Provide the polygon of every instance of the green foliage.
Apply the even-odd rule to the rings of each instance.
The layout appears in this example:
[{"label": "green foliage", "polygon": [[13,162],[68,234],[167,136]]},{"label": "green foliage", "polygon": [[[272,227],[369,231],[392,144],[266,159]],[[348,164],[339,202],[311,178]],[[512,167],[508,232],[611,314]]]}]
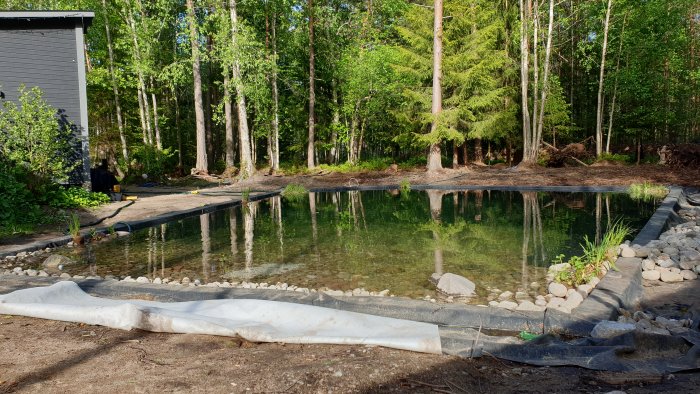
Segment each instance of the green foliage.
[{"label": "green foliage", "polygon": [[615,154],[607,153],[603,152],[601,156],[596,159],[596,161],[610,161],[622,163],[627,164],[629,164],[633,162],[633,160],[632,156],[623,154]]},{"label": "green foliage", "polygon": [[668,190],[665,186],[654,184],[646,181],[640,184],[632,184],[628,189],[628,193],[630,197],[636,200],[648,201],[655,200],[661,200],[668,194]]},{"label": "green foliage", "polygon": [[401,180],[399,187],[402,194],[407,193],[409,193],[411,190],[411,185],[409,180],[404,178],[404,179]]},{"label": "green foliage", "polygon": [[374,159],[368,160],[360,162],[354,165],[348,162],[336,165],[332,165],[322,164],[317,166],[322,170],[341,173],[345,173],[369,171],[379,171],[387,169],[392,163],[392,158],[376,158]]},{"label": "green foliage", "polygon": [[292,202],[296,202],[300,201],[304,199],[308,196],[308,190],[304,186],[296,184],[288,184],[281,193],[281,196],[285,199]]},{"label": "green foliage", "polygon": [[81,187],[71,187],[67,188],[58,188],[48,203],[51,206],[57,208],[80,208],[95,207],[110,202],[110,197],[106,194],[89,191]]},{"label": "green foliage", "polygon": [[57,111],[43,100],[43,94],[39,88],[35,87],[28,90],[22,85],[18,90],[19,95],[18,103],[9,100],[4,101],[0,114],[0,153],[7,161],[15,166],[26,168],[29,172],[43,179],[61,181],[66,180],[68,175],[78,165],[69,159],[72,150],[71,143],[73,138],[70,129],[66,124],[59,127],[56,115]]},{"label": "green foliage", "polygon": [[247,204],[250,200],[250,196],[251,190],[250,188],[246,188],[242,190],[241,195],[241,199],[243,204]]},{"label": "green foliage", "polygon": [[164,179],[169,170],[175,167],[177,158],[176,151],[170,148],[159,150],[152,146],[142,145],[133,150],[131,156],[131,162],[129,166],[129,172],[138,182],[142,174],[147,174],[149,180],[160,181]]},{"label": "green foliage", "polygon": [[41,211],[32,193],[27,187],[25,182],[28,175],[25,169],[9,165],[0,158],[0,201],[0,237],[30,231],[33,227],[41,219]]},{"label": "green foliage", "polygon": [[[584,242],[581,246],[583,251],[583,256],[573,256],[567,261],[570,267],[557,273],[556,280],[574,287],[587,282],[592,278],[599,275],[607,262],[611,269],[615,269],[614,263],[617,256],[617,248],[631,232],[630,227],[620,221],[616,221],[607,231],[600,243],[591,242],[586,235],[584,238]],[[556,264],[562,263],[564,255],[560,255],[552,262]]]}]

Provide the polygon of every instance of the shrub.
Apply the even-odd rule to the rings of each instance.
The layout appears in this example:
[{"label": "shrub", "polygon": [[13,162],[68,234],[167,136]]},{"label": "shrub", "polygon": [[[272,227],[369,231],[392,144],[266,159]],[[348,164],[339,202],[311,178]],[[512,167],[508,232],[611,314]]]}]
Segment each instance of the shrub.
[{"label": "shrub", "polygon": [[596,161],[609,161],[622,163],[627,164],[629,164],[633,162],[633,157],[629,155],[622,154],[618,154],[602,153],[601,156],[596,159]]},{"label": "shrub", "polygon": [[308,190],[304,186],[295,184],[288,184],[285,188],[281,193],[282,197],[289,201],[296,202],[303,200],[308,194]]},{"label": "shrub", "polygon": [[80,187],[71,187],[69,188],[59,188],[50,202],[48,202],[50,206],[57,208],[72,208],[93,207],[110,202],[110,198],[107,194],[92,192]]}]

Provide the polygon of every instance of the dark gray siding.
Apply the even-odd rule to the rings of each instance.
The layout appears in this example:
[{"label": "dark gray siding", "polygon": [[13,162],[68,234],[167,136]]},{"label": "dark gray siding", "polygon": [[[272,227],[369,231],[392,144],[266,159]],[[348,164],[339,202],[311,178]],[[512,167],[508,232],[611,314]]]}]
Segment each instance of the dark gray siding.
[{"label": "dark gray siding", "polygon": [[[43,91],[45,100],[58,110],[61,119],[72,124],[76,135],[80,134],[81,127],[80,110],[79,79],[75,28],[71,25],[64,28],[37,29],[5,28],[0,27],[0,90],[4,92],[7,100],[17,101],[19,85],[23,84],[28,88],[37,86]],[[70,183],[81,183],[80,171],[76,171]],[[82,156],[81,148],[77,145],[76,159]]]},{"label": "dark gray siding", "polygon": [[0,88],[5,94],[8,100],[17,100],[17,88],[23,83],[29,88],[37,86],[44,92],[44,99],[50,104],[66,116],[66,120],[80,128],[80,113],[78,72],[76,54],[75,31],[71,28],[67,29],[0,30]]}]

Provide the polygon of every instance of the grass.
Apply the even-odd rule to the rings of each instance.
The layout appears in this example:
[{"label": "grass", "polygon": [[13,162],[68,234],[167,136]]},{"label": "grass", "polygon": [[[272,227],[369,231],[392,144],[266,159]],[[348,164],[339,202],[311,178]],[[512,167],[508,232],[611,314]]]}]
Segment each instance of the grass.
[{"label": "grass", "polygon": [[639,184],[632,184],[628,189],[628,194],[632,199],[645,201],[658,200],[662,199],[668,194],[668,190],[665,186],[651,183],[652,182],[646,182]]},{"label": "grass", "polygon": [[73,213],[69,216],[68,221],[68,231],[71,236],[79,236],[80,234],[80,219],[78,215],[74,213]]},{"label": "grass", "polygon": [[304,186],[296,184],[288,184],[285,188],[281,193],[282,197],[289,201],[296,202],[303,200],[308,194],[308,190]]},{"label": "grass", "polygon": [[[609,264],[611,269],[615,269],[614,263],[617,256],[617,248],[631,232],[631,228],[621,221],[617,221],[608,229],[600,243],[591,242],[588,237],[584,237],[584,242],[581,246],[583,251],[583,256],[573,256],[567,261],[570,266],[567,270],[560,271],[555,278],[558,282],[567,284],[574,287],[586,283],[593,277],[600,275],[606,262]],[[559,255],[552,263],[561,263],[563,259],[564,255]]]}]

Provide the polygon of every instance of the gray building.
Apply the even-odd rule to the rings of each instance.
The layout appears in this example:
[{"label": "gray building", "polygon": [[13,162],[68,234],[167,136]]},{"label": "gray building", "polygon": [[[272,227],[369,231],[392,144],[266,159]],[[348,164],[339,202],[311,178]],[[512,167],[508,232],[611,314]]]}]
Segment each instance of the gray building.
[{"label": "gray building", "polygon": [[87,184],[90,180],[89,144],[88,135],[88,118],[84,42],[84,36],[94,16],[94,12],[74,11],[0,11],[0,91],[5,100],[17,100],[19,86],[23,84],[28,88],[36,86],[43,90],[45,100],[58,111],[59,121],[70,125],[76,137],[75,160],[82,160],[82,165],[71,177],[70,183],[79,184]]}]

